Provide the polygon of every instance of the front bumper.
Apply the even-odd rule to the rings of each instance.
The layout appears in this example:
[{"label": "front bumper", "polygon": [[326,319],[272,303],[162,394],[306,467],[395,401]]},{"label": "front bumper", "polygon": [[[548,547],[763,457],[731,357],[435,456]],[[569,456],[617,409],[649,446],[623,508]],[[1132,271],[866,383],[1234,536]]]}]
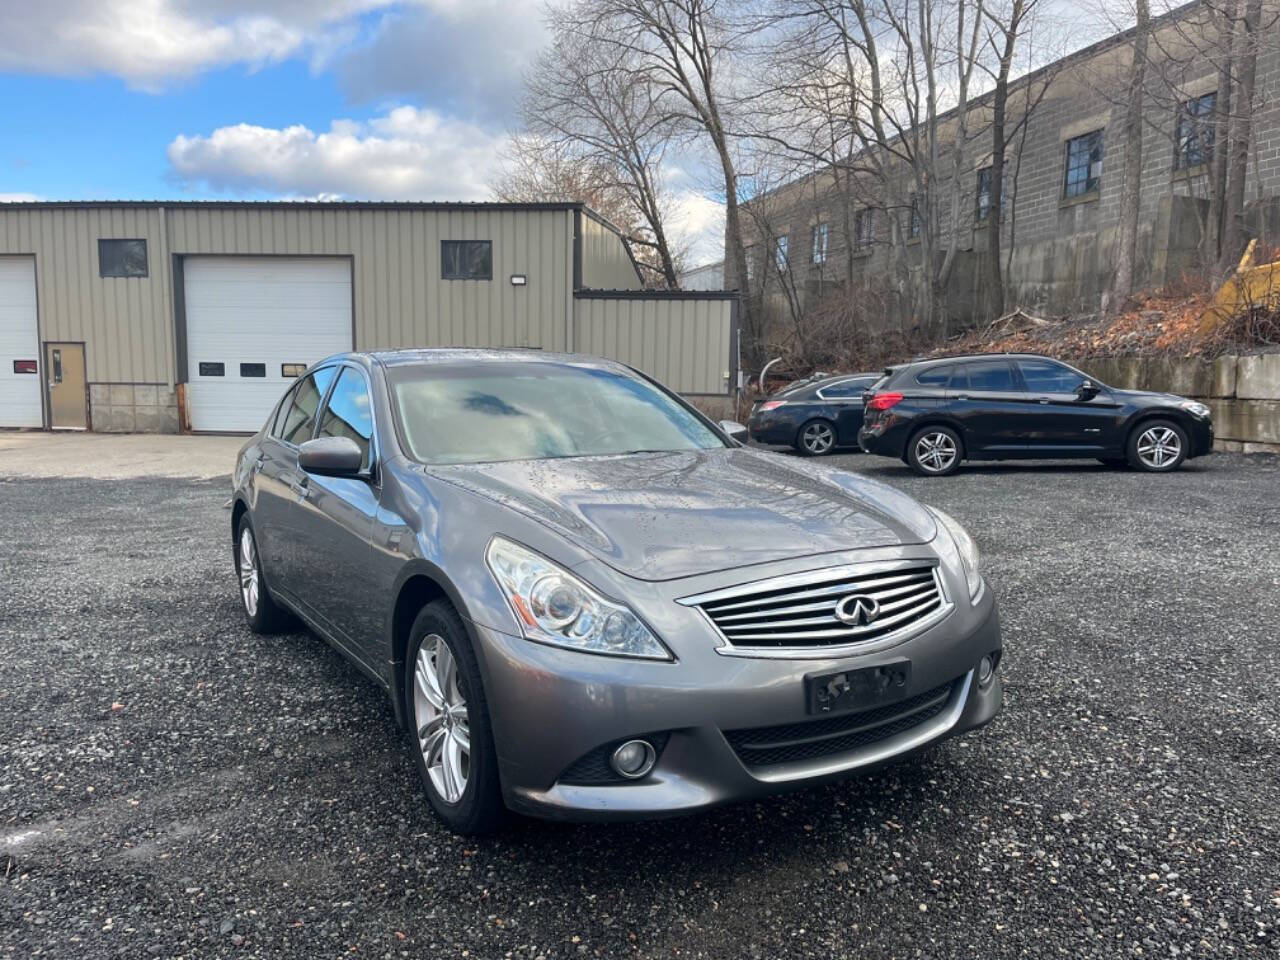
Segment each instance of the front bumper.
[{"label": "front bumper", "polygon": [[[967,616],[952,615],[918,636],[876,654],[817,660],[764,659],[712,656],[715,672],[698,663],[650,663],[602,658],[544,646],[473,624],[479,642],[505,800],[516,811],[546,818],[574,820],[620,820],[671,816],[838,779],[990,722],[1002,706],[1002,687],[999,671],[984,688],[976,680],[981,657],[1001,650],[999,618],[989,589]],[[805,759],[748,766],[731,744],[726,731],[830,721],[805,712],[804,677],[879,665],[904,658],[912,661],[911,677],[903,701],[947,687],[946,702],[918,722],[901,722],[882,738],[868,744],[842,739],[840,749]],[[565,773],[586,756],[629,738],[651,736],[663,746],[654,770],[641,780],[618,783],[565,782]]]},{"label": "front bumper", "polygon": [[1213,451],[1214,437],[1212,422],[1209,418],[1193,420],[1190,432],[1190,449],[1188,457],[1193,458],[1206,455]]}]

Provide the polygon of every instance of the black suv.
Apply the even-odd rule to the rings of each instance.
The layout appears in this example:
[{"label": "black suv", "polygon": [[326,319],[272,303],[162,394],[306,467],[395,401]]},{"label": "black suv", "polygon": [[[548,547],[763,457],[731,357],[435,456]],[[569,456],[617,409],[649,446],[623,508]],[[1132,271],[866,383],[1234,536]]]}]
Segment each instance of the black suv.
[{"label": "black suv", "polygon": [[1129,464],[1138,469],[1155,472],[1173,471],[1188,458],[1201,456],[1212,450],[1213,434],[1209,408],[1202,403],[1167,394],[1114,389],[1057,360],[1043,356],[999,354],[936,359],[887,368],[883,377],[865,394],[865,421],[857,439],[864,452],[901,458],[923,476],[952,474],[963,460],[1095,458],[1107,464]]}]

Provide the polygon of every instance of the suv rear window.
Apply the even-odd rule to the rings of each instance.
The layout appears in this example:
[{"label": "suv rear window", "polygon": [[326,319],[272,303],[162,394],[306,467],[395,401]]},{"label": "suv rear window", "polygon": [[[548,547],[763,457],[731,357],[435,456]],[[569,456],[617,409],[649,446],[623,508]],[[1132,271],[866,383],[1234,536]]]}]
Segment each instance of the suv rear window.
[{"label": "suv rear window", "polygon": [[951,377],[953,368],[952,364],[928,368],[922,371],[916,376],[915,381],[918,385],[929,387],[938,387],[945,388]]}]

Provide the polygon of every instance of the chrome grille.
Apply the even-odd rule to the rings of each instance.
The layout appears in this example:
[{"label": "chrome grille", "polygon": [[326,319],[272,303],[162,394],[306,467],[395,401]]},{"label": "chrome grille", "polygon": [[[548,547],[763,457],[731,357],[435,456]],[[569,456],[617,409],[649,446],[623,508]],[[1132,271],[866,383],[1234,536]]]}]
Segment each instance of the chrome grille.
[{"label": "chrome grille", "polygon": [[[700,608],[733,650],[775,651],[800,648],[826,650],[834,647],[876,645],[919,631],[945,616],[950,609],[934,562],[918,560],[842,566],[773,578],[687,598],[680,602]],[[873,617],[856,618],[857,598],[867,598],[876,609]]]}]

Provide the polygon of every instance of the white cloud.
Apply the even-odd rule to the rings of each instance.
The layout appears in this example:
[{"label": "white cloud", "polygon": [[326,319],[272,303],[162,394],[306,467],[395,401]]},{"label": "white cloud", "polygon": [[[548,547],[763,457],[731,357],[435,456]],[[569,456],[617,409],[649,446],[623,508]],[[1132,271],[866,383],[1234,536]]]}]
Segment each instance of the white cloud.
[{"label": "white cloud", "polygon": [[141,90],[158,91],[170,83],[206,70],[233,64],[259,66],[301,54],[314,45],[321,45],[330,31],[361,13],[390,5],[392,0],[131,0],[42,0],[5,11],[4,28],[0,33],[0,70],[59,75],[112,74]]},{"label": "white cloud", "polygon": [[219,128],[206,136],[177,136],[166,152],[175,178],[187,184],[203,184],[217,191],[269,193],[294,197],[339,196],[350,199],[395,200],[481,200],[488,195],[487,183],[504,136],[430,110],[401,105],[370,121],[334,120],[327,132],[317,133],[300,124],[281,129],[241,124]]},{"label": "white cloud", "polygon": [[669,220],[669,225],[678,246],[688,249],[686,260],[691,267],[724,260],[724,227],[725,207],[723,203],[711,199],[694,189],[677,192]]},{"label": "white cloud", "polygon": [[0,193],[0,203],[10,203],[35,202],[43,199],[36,194],[18,192],[16,193]]}]

